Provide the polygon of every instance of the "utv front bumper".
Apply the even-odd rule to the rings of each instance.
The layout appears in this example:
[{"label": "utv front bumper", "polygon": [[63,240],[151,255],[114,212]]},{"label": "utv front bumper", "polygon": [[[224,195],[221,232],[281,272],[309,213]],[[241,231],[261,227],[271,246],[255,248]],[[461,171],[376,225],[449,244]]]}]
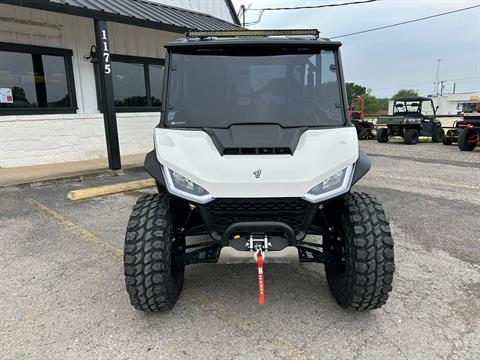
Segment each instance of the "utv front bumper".
[{"label": "utv front bumper", "polygon": [[256,249],[264,250],[265,261],[269,263],[298,263],[300,259],[299,247],[309,230],[318,208],[318,204],[313,204],[299,198],[258,198],[256,199],[217,199],[210,203],[198,208],[204,223],[213,241],[218,244],[219,249],[217,262],[226,264],[239,263],[252,263],[256,261],[254,254]]},{"label": "utv front bumper", "polygon": [[[291,234],[287,237],[294,237],[295,242],[300,241],[305,237],[316,213],[318,205],[310,203],[300,198],[255,198],[253,199],[217,199],[208,204],[199,207],[203,220],[208,229],[211,236],[215,241],[220,241],[224,242],[232,235],[250,232],[279,232]],[[250,228],[247,224],[251,224]]]},{"label": "utv front bumper", "polygon": [[[265,197],[261,198],[219,197],[205,204],[196,203],[170,193],[164,179],[161,166],[156,157],[156,153],[152,152],[147,155],[145,163],[145,170],[156,180],[159,192],[169,194],[170,202],[173,207],[174,217],[178,219],[175,229],[176,236],[180,238],[198,236],[209,235],[211,239],[208,243],[188,244],[184,260],[186,264],[191,264],[205,262],[217,262],[219,255],[224,247],[230,247],[236,252],[241,250],[243,257],[252,250],[246,245],[250,236],[260,237],[266,234],[272,244],[268,249],[273,252],[279,252],[289,247],[297,247],[302,262],[324,262],[323,256],[320,250],[311,249],[321,249],[321,244],[314,244],[305,240],[307,234],[334,237],[335,233],[325,222],[324,212],[320,209],[336,199],[334,198],[317,203],[310,202],[300,197]],[[351,186],[362,178],[370,168],[370,161],[365,153],[361,151],[355,164],[351,182]],[[304,247],[308,243],[309,248]]]}]

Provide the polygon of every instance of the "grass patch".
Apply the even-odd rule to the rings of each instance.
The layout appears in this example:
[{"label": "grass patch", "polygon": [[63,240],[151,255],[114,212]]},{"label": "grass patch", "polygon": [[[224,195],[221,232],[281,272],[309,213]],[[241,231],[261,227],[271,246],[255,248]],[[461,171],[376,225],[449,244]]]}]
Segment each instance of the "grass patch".
[{"label": "grass patch", "polygon": [[[421,143],[432,143],[432,138],[428,137],[419,137],[418,142]],[[401,141],[403,141],[403,138],[399,136],[394,136],[389,139],[391,139]]]}]

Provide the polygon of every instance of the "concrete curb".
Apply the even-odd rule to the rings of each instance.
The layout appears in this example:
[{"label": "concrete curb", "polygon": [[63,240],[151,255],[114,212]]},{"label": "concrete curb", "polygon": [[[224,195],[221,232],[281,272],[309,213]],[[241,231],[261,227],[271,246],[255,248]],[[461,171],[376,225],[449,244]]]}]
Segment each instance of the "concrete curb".
[{"label": "concrete curb", "polygon": [[33,184],[39,184],[37,185],[59,182],[63,181],[78,180],[86,179],[105,176],[120,176],[129,173],[140,172],[144,170],[143,164],[141,165],[127,166],[120,170],[100,169],[96,169],[80,171],[73,171],[70,173],[66,173],[59,175],[55,175],[37,178],[33,177],[30,179],[23,179],[8,181],[4,183],[0,183],[0,188],[15,186],[25,186]]}]

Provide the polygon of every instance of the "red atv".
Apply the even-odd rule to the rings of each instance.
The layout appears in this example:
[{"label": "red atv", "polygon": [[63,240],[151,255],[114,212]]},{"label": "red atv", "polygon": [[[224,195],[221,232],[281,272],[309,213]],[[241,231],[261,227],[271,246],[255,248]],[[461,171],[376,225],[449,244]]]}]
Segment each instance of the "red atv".
[{"label": "red atv", "polygon": [[365,103],[363,97],[357,96],[353,99],[349,109],[349,116],[350,120],[355,126],[357,131],[358,139],[361,140],[371,140],[375,138],[373,133],[374,127],[373,123],[365,120],[364,117],[364,113]]},{"label": "red atv", "polygon": [[459,149],[463,151],[473,151],[478,143],[480,143],[480,100],[475,108],[475,104],[470,110],[470,111],[462,114],[462,120],[457,121],[454,123],[454,127],[448,130],[443,140],[443,145],[450,145],[454,142],[457,142]]}]

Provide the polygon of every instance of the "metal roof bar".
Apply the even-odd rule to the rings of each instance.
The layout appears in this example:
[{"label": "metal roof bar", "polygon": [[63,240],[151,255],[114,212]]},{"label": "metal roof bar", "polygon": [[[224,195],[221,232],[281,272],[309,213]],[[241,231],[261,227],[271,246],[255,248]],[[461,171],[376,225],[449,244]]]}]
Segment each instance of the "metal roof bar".
[{"label": "metal roof bar", "polygon": [[296,37],[302,36],[309,37],[313,37],[314,39],[318,39],[320,32],[316,29],[286,29],[284,30],[242,30],[198,31],[190,31],[186,33],[186,38],[198,38],[202,39],[207,38],[221,38],[244,37],[269,37],[280,36],[287,37],[291,36]]}]

